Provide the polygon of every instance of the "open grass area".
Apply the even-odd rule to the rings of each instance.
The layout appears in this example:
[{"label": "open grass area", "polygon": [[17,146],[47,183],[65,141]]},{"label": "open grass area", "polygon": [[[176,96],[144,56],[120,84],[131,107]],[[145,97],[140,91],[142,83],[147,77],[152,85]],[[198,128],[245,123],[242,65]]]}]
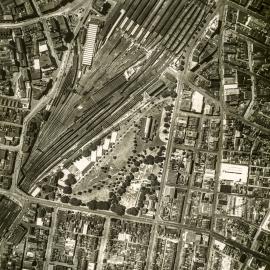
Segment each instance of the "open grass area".
[{"label": "open grass area", "polygon": [[[102,157],[97,158],[96,162],[91,164],[83,176],[76,174],[77,182],[71,188],[73,193],[68,195],[71,198],[75,198],[85,205],[92,201],[103,202],[109,202],[113,201],[127,209],[137,209],[135,212],[147,206],[147,202],[149,199],[149,218],[153,214],[156,197],[158,192],[162,174],[166,147],[167,142],[160,140],[160,129],[162,129],[164,114],[164,108],[172,104],[172,99],[158,99],[154,102],[151,102],[147,108],[141,111],[130,120],[124,122],[117,129],[117,138],[115,143],[109,145],[108,150],[102,152]],[[147,117],[153,119],[153,124],[150,138],[144,138],[144,122]],[[110,134],[100,142],[102,145],[106,138],[110,138]],[[76,169],[73,164],[69,169]],[[60,188],[60,194],[64,196]],[[144,213],[148,212],[146,207]],[[90,156],[86,155],[89,161]],[[75,176],[75,171],[72,171]]]}]

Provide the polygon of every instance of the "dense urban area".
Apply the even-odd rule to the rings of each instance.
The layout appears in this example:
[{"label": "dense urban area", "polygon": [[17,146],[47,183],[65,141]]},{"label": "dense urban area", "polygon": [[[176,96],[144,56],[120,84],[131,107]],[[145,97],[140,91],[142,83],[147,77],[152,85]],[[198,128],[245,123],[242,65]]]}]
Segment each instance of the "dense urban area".
[{"label": "dense urban area", "polygon": [[270,270],[270,0],[0,0],[0,270]]}]

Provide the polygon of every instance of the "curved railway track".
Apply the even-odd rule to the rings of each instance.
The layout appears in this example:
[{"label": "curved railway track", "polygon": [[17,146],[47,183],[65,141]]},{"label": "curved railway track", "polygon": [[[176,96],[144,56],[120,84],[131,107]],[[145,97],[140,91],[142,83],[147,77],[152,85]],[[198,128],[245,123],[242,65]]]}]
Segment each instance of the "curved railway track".
[{"label": "curved railway track", "polygon": [[[54,102],[55,109],[51,120],[43,134],[43,139],[40,139],[40,148],[41,152],[33,153],[23,168],[24,177],[19,186],[27,193],[38,179],[40,175],[54,167],[61,159],[80,148],[86,143],[91,140],[105,129],[109,127],[126,113],[135,105],[142,100],[142,94],[147,89],[153,94],[158,93],[165,88],[161,85],[157,85],[157,88],[150,86],[146,89],[145,87],[151,80],[156,79],[168,65],[172,58],[178,55],[192,38],[198,27],[208,15],[209,10],[203,9],[204,5],[193,1],[179,0],[156,1],[130,0],[125,2],[122,8],[126,10],[125,15],[121,19],[118,25],[123,25],[119,32],[123,34],[120,40],[111,35],[109,42],[113,39],[108,55],[110,65],[106,63],[106,68],[102,67],[102,54],[94,63],[95,67],[86,78],[90,81],[86,84],[80,85],[80,93],[85,93],[85,97],[75,103],[70,92],[65,96],[66,90],[69,86],[70,78],[65,81],[58,97]],[[135,63],[124,59],[129,56],[121,51],[122,47],[129,48],[133,37],[142,30],[151,32],[147,39],[141,35],[140,40],[144,42],[144,46],[155,47],[155,50],[148,59],[144,59],[145,63],[127,82],[124,78],[122,70],[127,66],[131,66]],[[71,119],[79,115],[80,117],[64,131],[60,133],[52,128],[59,123],[67,126],[67,123],[61,123],[61,114],[67,113],[67,108],[72,108],[70,115]],[[96,84],[102,76],[106,76],[108,71],[113,71],[116,66],[122,69],[118,73],[114,71],[114,76],[104,84]],[[85,110],[80,115],[77,106],[83,101]],[[138,63],[144,56],[143,51],[138,51]],[[75,69],[71,68],[68,75],[74,75]],[[109,48],[104,47],[99,50],[102,51]],[[53,139],[50,144],[47,138]],[[139,21],[142,26],[137,27]],[[116,16],[111,20],[117,20]],[[112,25],[112,21],[107,24]],[[132,48],[137,50],[136,46]],[[147,15],[152,11],[151,15]]]},{"label": "curved railway track", "polygon": [[[85,111],[83,116],[77,121],[65,132],[50,145],[48,145],[47,149],[34,158],[29,160],[23,169],[24,179],[20,182],[20,186],[23,191],[28,192],[35,183],[40,174],[50,170],[68,149],[72,148],[72,146],[77,145],[77,148],[81,147],[84,143],[92,139],[104,129],[111,125],[124,114],[128,112],[133,106],[142,100],[142,91],[138,90],[136,91],[136,84],[138,79],[143,76],[146,76],[146,71],[151,68],[161,54],[163,52],[159,52],[154,55],[145,67],[129,81],[126,81],[120,88],[109,94],[103,99],[96,101],[92,107]],[[123,95],[113,104],[110,104],[111,96],[118,91]],[[132,86],[133,98],[129,97],[131,90],[127,92]],[[129,102],[123,106],[123,103],[127,101],[129,98]]]}]

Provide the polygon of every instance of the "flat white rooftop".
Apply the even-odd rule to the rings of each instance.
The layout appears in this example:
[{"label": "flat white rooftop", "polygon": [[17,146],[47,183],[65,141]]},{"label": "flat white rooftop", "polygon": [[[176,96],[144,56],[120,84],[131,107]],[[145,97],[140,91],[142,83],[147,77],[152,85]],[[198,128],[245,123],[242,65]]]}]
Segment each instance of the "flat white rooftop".
[{"label": "flat white rooftop", "polygon": [[103,147],[104,150],[108,150],[109,148],[110,143],[110,139],[106,138],[104,142]]},{"label": "flat white rooftop", "polygon": [[95,151],[91,151],[91,162],[96,162],[97,154],[97,152]]},{"label": "flat white rooftop", "polygon": [[36,197],[39,193],[41,190],[41,188],[39,187],[37,187],[32,191],[31,196]]},{"label": "flat white rooftop", "polygon": [[201,113],[202,111],[203,106],[204,102],[204,96],[198,92],[196,91],[195,91],[192,96],[192,111],[195,111],[197,113]]},{"label": "flat white rooftop", "polygon": [[98,25],[94,24],[89,24],[87,31],[86,40],[84,48],[82,64],[85,65],[91,66],[94,53],[96,38],[98,29]]},{"label": "flat white rooftop", "polygon": [[86,167],[90,164],[90,162],[86,157],[82,157],[81,159],[74,162],[74,164],[80,172],[83,172]]},{"label": "flat white rooftop", "polygon": [[238,84],[237,83],[235,84],[224,84],[224,88],[225,90],[229,89],[233,89],[238,88]]},{"label": "flat white rooftop", "polygon": [[102,153],[103,147],[102,145],[98,145],[97,148],[97,152],[96,156],[98,157],[102,157]]},{"label": "flat white rooftop", "polygon": [[47,51],[48,51],[48,46],[45,42],[45,44],[39,44],[39,52],[41,53]]},{"label": "flat white rooftop", "polygon": [[248,178],[248,166],[242,165],[233,164],[225,163],[221,163],[221,166],[220,179],[225,180],[227,180],[237,182],[246,183]]},{"label": "flat white rooftop", "polygon": [[111,143],[114,143],[115,145],[117,137],[117,132],[115,131],[113,131],[111,135]]}]

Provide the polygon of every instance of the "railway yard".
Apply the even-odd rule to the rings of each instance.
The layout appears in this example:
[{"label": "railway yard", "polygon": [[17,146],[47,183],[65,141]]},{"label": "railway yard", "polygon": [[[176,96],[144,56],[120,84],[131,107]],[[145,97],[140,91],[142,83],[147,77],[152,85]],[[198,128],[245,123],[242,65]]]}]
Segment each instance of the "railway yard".
[{"label": "railway yard", "polygon": [[[208,17],[210,8],[202,3],[182,3],[174,12],[176,2],[170,1],[160,9],[152,19],[148,15],[153,4],[145,7],[146,1],[125,2],[122,8],[126,13],[126,17],[135,22],[133,27],[128,27],[130,23],[126,19],[120,20],[117,24],[119,28],[112,35],[99,52],[93,64],[92,70],[86,73],[79,83],[78,91],[75,86],[76,93],[67,93],[66,101],[54,102],[56,114],[51,113],[49,121],[52,128],[47,128],[44,134],[46,140],[39,143],[33,154],[23,168],[23,179],[20,185],[23,191],[29,192],[35,179],[46,169],[50,169],[67,150],[75,144],[81,146],[80,142],[92,139],[102,131],[111,125],[137,103],[141,101],[141,93],[148,90],[140,87],[156,77],[170,64],[165,59],[178,58],[183,50],[182,45],[190,42],[198,25]],[[142,40],[136,38],[133,34],[137,20],[147,32],[153,33]],[[68,81],[63,83],[61,94],[68,91],[67,86],[72,89],[72,71],[77,69],[73,67],[67,77]],[[123,74],[125,70],[137,66],[138,71],[126,80]],[[172,11],[175,18],[186,18],[191,22],[187,22],[165,19],[171,16]],[[60,123],[65,131],[60,130],[58,135],[54,123]],[[105,30],[101,33],[100,42],[108,36]],[[172,35],[169,30],[174,27],[180,30]],[[77,115],[84,115],[79,121],[75,121]],[[127,58],[126,48],[128,48],[128,55],[134,55],[134,57]],[[141,42],[142,48],[132,42]],[[145,8],[144,19],[140,13]],[[154,42],[158,47],[151,52],[151,48],[155,47]],[[117,22],[109,20],[108,24],[113,24]],[[83,107],[80,112],[77,108],[81,105]],[[78,98],[78,94],[83,95],[83,98]],[[159,38],[163,41],[159,46]],[[76,58],[72,64],[76,66]],[[196,8],[198,4],[203,8]],[[69,119],[60,119],[67,116]],[[67,115],[63,110],[69,111]],[[95,82],[98,82],[98,89]],[[106,61],[105,66],[102,61]],[[41,130],[41,139],[43,134]],[[149,22],[145,22],[146,18]],[[170,46],[172,42],[174,46]]]}]

